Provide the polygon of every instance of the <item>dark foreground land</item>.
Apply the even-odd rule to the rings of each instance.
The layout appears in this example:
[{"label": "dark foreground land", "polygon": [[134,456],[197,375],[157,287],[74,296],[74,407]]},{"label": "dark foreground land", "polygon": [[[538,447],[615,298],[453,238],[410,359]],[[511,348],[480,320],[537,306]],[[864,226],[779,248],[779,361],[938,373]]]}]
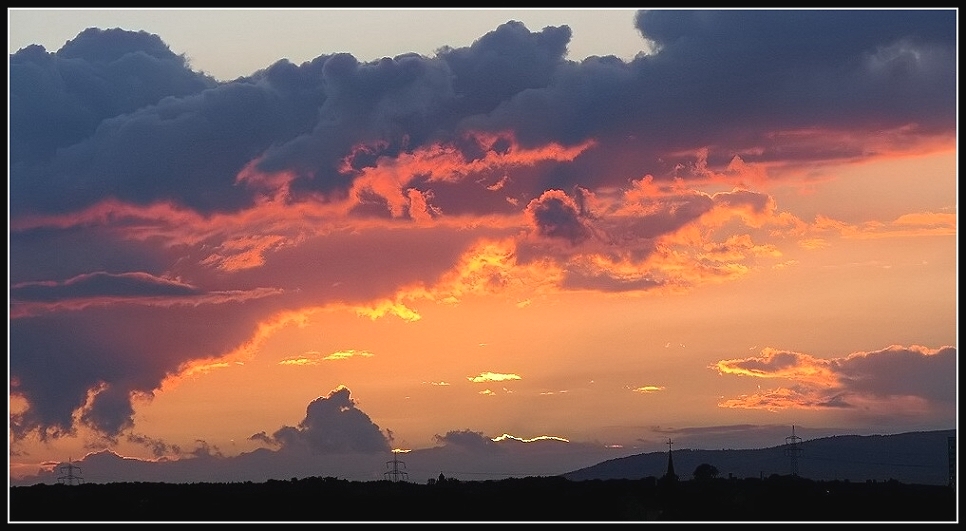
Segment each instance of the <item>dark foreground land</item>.
[{"label": "dark foreground land", "polygon": [[956,489],[946,486],[903,484],[895,481],[859,483],[815,481],[791,476],[773,476],[762,479],[708,479],[666,483],[649,478],[638,480],[597,480],[573,481],[558,477],[538,477],[485,481],[443,481],[430,484],[375,482],[352,482],[329,477],[255,483],[118,483],[73,485],[38,485],[10,488],[10,522],[98,521],[181,522],[256,522],[277,521],[300,522],[532,522],[649,521],[912,522],[954,522],[958,520]]}]

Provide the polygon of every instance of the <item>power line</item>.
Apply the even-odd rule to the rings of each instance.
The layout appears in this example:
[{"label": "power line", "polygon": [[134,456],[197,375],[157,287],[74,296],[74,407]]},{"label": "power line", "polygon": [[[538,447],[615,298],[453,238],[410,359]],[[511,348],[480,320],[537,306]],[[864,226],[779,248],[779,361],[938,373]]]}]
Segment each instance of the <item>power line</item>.
[{"label": "power line", "polygon": [[808,456],[803,456],[804,459],[809,460],[820,460],[838,462],[845,462],[858,464],[882,466],[910,467],[923,468],[935,468],[935,465],[925,464],[901,463],[870,462],[866,461],[859,461],[852,459],[840,459],[836,458],[810,455]]}]

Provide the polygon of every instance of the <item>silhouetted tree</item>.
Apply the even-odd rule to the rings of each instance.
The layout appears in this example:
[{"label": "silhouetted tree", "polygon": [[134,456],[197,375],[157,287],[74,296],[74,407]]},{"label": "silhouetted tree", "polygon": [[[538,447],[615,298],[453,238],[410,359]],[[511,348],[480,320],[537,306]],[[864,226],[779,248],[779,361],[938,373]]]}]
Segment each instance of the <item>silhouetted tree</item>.
[{"label": "silhouetted tree", "polygon": [[702,463],[697,466],[693,473],[694,478],[697,480],[705,480],[712,479],[717,477],[719,473],[718,469],[714,466],[710,464],[706,463]]}]

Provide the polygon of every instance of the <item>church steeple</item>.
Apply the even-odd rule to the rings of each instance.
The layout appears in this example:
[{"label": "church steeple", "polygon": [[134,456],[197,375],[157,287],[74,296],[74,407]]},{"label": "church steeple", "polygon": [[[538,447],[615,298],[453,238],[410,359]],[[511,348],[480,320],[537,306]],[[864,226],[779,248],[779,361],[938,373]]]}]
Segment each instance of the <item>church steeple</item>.
[{"label": "church steeple", "polygon": [[673,460],[671,449],[672,441],[668,438],[668,463],[667,470],[663,478],[666,481],[673,482],[677,480],[677,476],[674,471]]}]

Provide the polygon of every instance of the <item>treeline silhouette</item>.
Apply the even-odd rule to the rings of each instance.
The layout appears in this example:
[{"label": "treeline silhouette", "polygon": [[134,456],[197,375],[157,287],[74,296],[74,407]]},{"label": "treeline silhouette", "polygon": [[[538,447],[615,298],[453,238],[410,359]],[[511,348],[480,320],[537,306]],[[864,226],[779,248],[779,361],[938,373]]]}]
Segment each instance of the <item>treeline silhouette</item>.
[{"label": "treeline silhouette", "polygon": [[906,484],[893,480],[882,482],[815,481],[794,476],[773,475],[765,478],[706,478],[672,482],[662,478],[572,481],[559,476],[477,481],[462,481],[442,478],[425,483],[380,481],[360,482],[327,477],[252,482],[171,484],[142,482],[70,485],[38,485],[10,488],[9,510],[10,522],[499,522],[675,521],[882,522],[954,522],[958,519],[956,491],[952,486]]}]

